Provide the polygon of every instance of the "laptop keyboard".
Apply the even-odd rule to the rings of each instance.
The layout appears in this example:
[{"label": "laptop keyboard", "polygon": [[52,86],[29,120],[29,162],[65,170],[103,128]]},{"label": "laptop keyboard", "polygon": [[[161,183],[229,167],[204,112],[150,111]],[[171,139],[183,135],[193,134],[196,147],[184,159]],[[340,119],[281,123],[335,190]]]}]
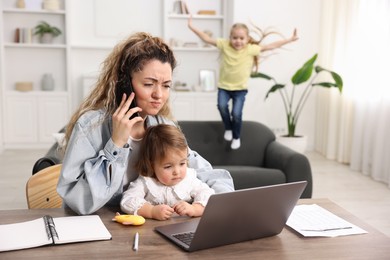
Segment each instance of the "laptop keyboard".
[{"label": "laptop keyboard", "polygon": [[193,238],[195,233],[193,232],[184,232],[186,233],[181,233],[175,234],[172,236],[184,243],[189,246]]}]

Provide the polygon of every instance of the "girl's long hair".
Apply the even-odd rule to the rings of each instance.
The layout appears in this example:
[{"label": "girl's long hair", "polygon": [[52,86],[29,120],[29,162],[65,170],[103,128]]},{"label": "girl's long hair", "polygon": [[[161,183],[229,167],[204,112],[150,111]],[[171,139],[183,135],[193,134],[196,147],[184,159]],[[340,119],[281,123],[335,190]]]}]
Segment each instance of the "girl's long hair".
[{"label": "girl's long hair", "polygon": [[[271,29],[272,28],[268,28],[264,30],[257,26],[252,23],[251,24],[253,27],[252,31],[249,28],[246,24],[242,23],[236,23],[231,26],[230,35],[234,29],[244,29],[247,33],[249,39],[248,44],[256,44],[260,45],[265,38],[270,35],[275,34],[279,35],[283,37],[281,34],[276,31]],[[253,71],[256,72],[258,71],[259,61],[260,61],[259,56],[254,56],[253,61]],[[251,32],[255,33],[257,39],[251,36]],[[267,57],[263,56],[262,55],[262,60]]]}]

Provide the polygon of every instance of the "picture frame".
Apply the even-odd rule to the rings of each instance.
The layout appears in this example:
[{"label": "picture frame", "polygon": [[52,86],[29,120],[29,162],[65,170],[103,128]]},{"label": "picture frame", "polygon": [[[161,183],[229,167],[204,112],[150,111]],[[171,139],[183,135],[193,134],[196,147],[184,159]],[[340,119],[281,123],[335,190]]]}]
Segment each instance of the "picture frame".
[{"label": "picture frame", "polygon": [[206,69],[201,69],[199,73],[200,78],[200,82],[201,90],[207,92],[215,91],[216,89],[216,77],[215,72],[214,70]]}]

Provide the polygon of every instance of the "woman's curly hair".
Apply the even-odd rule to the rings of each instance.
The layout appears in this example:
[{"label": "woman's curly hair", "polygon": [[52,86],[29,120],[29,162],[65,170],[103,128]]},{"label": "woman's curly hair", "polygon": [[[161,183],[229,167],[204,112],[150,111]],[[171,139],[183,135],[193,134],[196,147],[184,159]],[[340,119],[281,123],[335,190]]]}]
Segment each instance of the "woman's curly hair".
[{"label": "woman's curly hair", "polygon": [[[135,72],[142,71],[145,65],[152,60],[158,60],[164,63],[170,63],[173,72],[176,66],[176,61],[173,52],[170,48],[161,38],[153,36],[144,32],[139,32],[129,36],[128,38],[117,44],[109,55],[102,64],[102,69],[97,81],[95,87],[73,115],[66,127],[65,140],[65,144],[67,144],[73,129],[80,116],[89,111],[103,109],[105,110],[105,119],[113,114],[117,108],[116,97],[116,92],[117,84],[121,79],[117,76],[126,73],[130,75]],[[158,114],[168,118],[172,118],[169,99]]]}]

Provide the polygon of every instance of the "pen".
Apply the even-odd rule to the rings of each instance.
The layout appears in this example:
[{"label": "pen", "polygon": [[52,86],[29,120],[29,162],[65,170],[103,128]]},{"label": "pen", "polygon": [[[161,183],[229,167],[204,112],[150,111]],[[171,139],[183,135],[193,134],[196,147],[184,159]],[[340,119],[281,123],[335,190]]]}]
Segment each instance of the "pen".
[{"label": "pen", "polygon": [[139,234],[140,233],[136,232],[134,238],[133,250],[136,251],[138,250],[139,238]]},{"label": "pen", "polygon": [[346,229],[350,229],[353,227],[348,226],[346,227],[333,228],[321,229],[301,229],[301,231],[306,231],[321,232],[331,231],[338,230]]}]

